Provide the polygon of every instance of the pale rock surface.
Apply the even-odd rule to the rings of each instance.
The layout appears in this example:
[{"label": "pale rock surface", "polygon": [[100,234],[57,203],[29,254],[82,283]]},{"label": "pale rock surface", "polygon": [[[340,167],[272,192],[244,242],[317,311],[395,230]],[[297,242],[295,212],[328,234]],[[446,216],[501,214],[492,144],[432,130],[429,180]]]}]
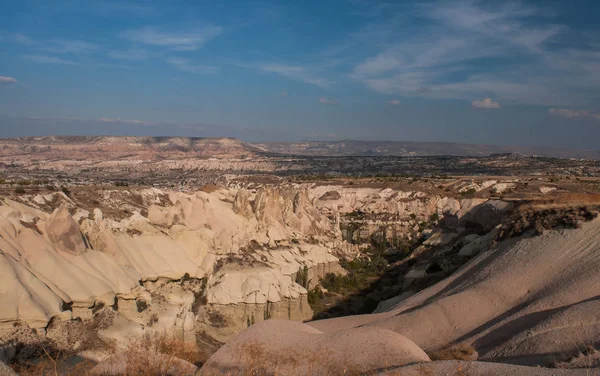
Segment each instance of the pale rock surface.
[{"label": "pale rock surface", "polygon": [[[594,323],[583,325],[597,315],[596,301],[600,284],[597,273],[600,268],[600,257],[597,251],[600,244],[600,219],[582,224],[581,229],[553,230],[532,238],[512,239],[499,243],[497,247],[484,251],[451,276],[381,313],[310,322],[311,326],[328,334],[355,327],[385,328],[405,336],[424,349],[432,350],[455,341],[473,345],[479,353],[479,359],[494,359],[503,358],[517,360],[522,364],[542,364],[551,362],[545,354],[559,351],[567,354],[575,349],[565,341],[547,342],[541,338],[559,338],[562,332],[565,340],[570,336],[583,338],[600,337],[600,328]],[[566,321],[575,324],[565,327]],[[528,345],[514,346],[518,343]]]},{"label": "pale rock surface", "polygon": [[538,188],[542,194],[547,194],[555,191],[558,189],[555,187],[542,186]]},{"label": "pale rock surface", "polygon": [[230,268],[217,272],[214,276],[209,279],[208,286],[207,300],[209,304],[214,304],[225,305],[242,303],[251,304],[264,304],[268,302],[276,303],[282,300],[282,298],[294,299],[298,298],[301,294],[306,294],[306,290],[301,286],[292,282],[290,278],[286,276],[277,269],[254,267],[252,268]]},{"label": "pale rock surface", "polygon": [[308,325],[290,321],[270,320],[254,325],[217,351],[200,370],[200,375],[210,375],[236,373],[248,371],[252,367],[279,374],[313,375],[326,371],[331,374],[342,374],[349,371],[362,373],[377,370],[384,366],[392,367],[421,362],[428,362],[429,358],[420,348],[409,340],[391,331],[377,328],[354,328],[336,333],[324,334]]},{"label": "pale rock surface", "polygon": [[469,362],[450,360],[448,361],[439,361],[406,366],[401,367],[392,371],[379,373],[380,376],[394,376],[399,374],[403,376],[411,376],[434,375],[447,376],[458,375],[481,376],[555,376],[559,375],[570,376],[590,376],[590,370],[582,369],[552,369],[536,367],[530,367],[508,364],[485,362]]}]

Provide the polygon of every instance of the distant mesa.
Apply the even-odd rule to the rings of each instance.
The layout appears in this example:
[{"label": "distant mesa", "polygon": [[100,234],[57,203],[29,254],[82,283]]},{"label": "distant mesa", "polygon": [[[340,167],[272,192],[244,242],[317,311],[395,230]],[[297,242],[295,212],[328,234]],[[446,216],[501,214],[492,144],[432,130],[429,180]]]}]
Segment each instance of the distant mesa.
[{"label": "distant mesa", "polygon": [[44,136],[0,139],[0,156],[21,155],[25,153],[37,153],[44,156],[60,159],[86,159],[90,158],[111,160],[118,159],[142,160],[200,158],[230,159],[281,156],[285,155],[322,157],[379,156],[419,157],[432,156],[469,156],[478,157],[502,154],[600,160],[600,150],[579,150],[544,147],[508,146],[443,142],[385,141],[364,141],[352,140],[330,141],[276,142],[249,143],[235,138],[111,136]]}]

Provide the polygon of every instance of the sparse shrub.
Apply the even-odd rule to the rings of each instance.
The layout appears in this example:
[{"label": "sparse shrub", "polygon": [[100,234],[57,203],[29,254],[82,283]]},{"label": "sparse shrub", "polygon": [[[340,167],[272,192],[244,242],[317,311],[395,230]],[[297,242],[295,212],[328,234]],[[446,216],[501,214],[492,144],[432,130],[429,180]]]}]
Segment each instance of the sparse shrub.
[{"label": "sparse shrub", "polygon": [[295,282],[303,287],[308,290],[309,284],[310,282],[308,278],[308,268],[305,264],[305,266],[301,267],[296,274]]},{"label": "sparse shrub", "polygon": [[146,301],[138,299],[139,300],[136,300],[137,311],[141,313],[141,312],[145,311],[148,307],[148,305]]},{"label": "sparse shrub", "polygon": [[61,190],[66,196],[70,197],[71,193],[68,188],[63,186],[62,188],[61,186]]},{"label": "sparse shrub", "polygon": [[207,278],[202,278],[200,281],[200,286],[199,290],[195,291],[194,290],[194,295],[195,299],[193,304],[192,307],[192,312],[196,313],[200,307],[200,306],[208,304],[207,303],[206,293],[207,282]]},{"label": "sparse shrub", "polygon": [[264,319],[265,321],[271,319],[272,317],[272,311],[271,302],[267,301],[265,308],[264,315]]},{"label": "sparse shrub", "polygon": [[43,353],[35,363],[31,362],[23,364],[24,363],[14,363],[10,365],[20,376],[38,376],[42,375],[57,376],[71,376],[88,375],[90,371],[95,365],[94,361],[88,360],[79,362],[74,365],[70,364],[67,360],[70,358],[69,354],[57,353],[49,348],[50,352],[44,348],[42,348]]},{"label": "sparse shrub", "polygon": [[460,344],[455,346],[449,347],[430,353],[429,356],[432,360],[459,360],[468,361],[472,360],[476,352],[474,348],[471,346],[463,344]]},{"label": "sparse shrub", "polygon": [[324,298],[324,296],[323,291],[318,287],[313,288],[313,289],[308,291],[307,299],[309,304],[314,310],[314,307],[319,305],[320,304],[320,300]]},{"label": "sparse shrub", "polygon": [[105,307],[105,303],[100,301],[96,302],[92,310],[92,311],[94,314],[99,311],[103,308]]},{"label": "sparse shrub", "polygon": [[27,180],[19,180],[17,183],[18,185],[23,186],[27,186],[31,185],[31,181]]},{"label": "sparse shrub", "polygon": [[26,190],[22,187],[19,187],[15,188],[15,193],[18,194],[25,194],[26,192]]},{"label": "sparse shrub", "polygon": [[254,313],[252,313],[252,315],[247,317],[247,327],[249,327],[255,324],[255,320]]},{"label": "sparse shrub", "polygon": [[150,317],[148,322],[148,326],[152,326],[159,321],[158,316],[156,313],[153,313]]},{"label": "sparse shrub", "polygon": [[185,342],[179,339],[175,335],[164,333],[154,333],[132,340],[123,354],[126,365],[126,375],[163,375],[174,374],[170,371],[177,368],[177,359],[181,359],[200,367],[208,358],[208,354],[204,353],[195,343]]},{"label": "sparse shrub", "polygon": [[465,196],[469,196],[473,195],[477,193],[477,190],[475,188],[471,188],[463,192],[461,192],[461,195]]},{"label": "sparse shrub", "polygon": [[224,315],[218,311],[214,310],[212,310],[208,315],[208,319],[211,325],[217,328],[221,328],[227,325],[227,321]]}]

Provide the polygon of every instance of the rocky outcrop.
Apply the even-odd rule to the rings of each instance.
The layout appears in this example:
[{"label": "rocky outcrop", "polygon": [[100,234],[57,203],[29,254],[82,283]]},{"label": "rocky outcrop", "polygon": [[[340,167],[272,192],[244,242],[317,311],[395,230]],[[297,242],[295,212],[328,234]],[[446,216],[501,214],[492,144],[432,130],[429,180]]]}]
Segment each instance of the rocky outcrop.
[{"label": "rocky outcrop", "polygon": [[49,240],[56,250],[70,253],[74,255],[82,255],[86,250],[79,227],[71,215],[65,207],[62,207],[54,212],[53,212],[46,223],[45,229]]},{"label": "rocky outcrop", "polygon": [[[269,316],[302,320],[310,318],[312,313],[306,299],[306,289],[294,282],[296,272],[306,265],[316,281],[324,271],[335,271],[339,260],[331,253],[349,250],[338,237],[339,231],[313,207],[306,191],[285,187],[263,187],[256,191],[238,190],[222,190],[214,193],[198,192],[193,194],[171,193],[166,204],[161,191],[143,191],[144,200],[150,202],[147,217],[135,211],[131,216],[121,219],[110,218],[97,209],[92,212],[76,210],[79,225],[63,205],[50,215],[7,199],[0,207],[0,268],[5,289],[0,290],[0,323],[8,327],[19,320],[42,329],[53,316],[60,315],[69,306],[69,315],[86,320],[91,319],[96,306],[117,304],[120,312],[137,325],[145,325],[158,318],[158,326],[190,328],[202,312],[191,310],[195,300],[203,299],[207,311],[217,312],[236,324],[230,330],[233,334],[262,317]],[[176,293],[163,281],[182,281],[187,278],[208,280],[202,291]],[[164,286],[155,291],[148,288],[157,284]]]}]

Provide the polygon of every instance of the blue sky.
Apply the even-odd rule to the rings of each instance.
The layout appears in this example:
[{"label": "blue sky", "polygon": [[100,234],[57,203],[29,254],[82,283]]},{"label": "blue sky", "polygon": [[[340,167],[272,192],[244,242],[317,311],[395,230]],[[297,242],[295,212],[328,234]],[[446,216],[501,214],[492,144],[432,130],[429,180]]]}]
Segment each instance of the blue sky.
[{"label": "blue sky", "polygon": [[573,148],[599,149],[600,131],[600,25],[597,21],[599,1],[373,1],[363,0],[291,1],[147,1],[85,0],[17,1],[0,0],[0,137],[61,134],[110,134],[236,136],[250,141],[275,140],[326,140],[347,139],[435,141],[551,146]]}]

